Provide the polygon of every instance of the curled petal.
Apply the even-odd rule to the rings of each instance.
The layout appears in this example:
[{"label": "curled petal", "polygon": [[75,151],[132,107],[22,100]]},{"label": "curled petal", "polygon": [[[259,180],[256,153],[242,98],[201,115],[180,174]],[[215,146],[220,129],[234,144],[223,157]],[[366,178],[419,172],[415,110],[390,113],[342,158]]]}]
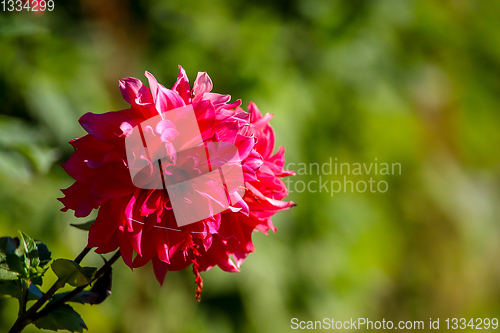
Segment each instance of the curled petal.
[{"label": "curled petal", "polygon": [[185,105],[184,101],[178,93],[169,89],[168,89],[161,85],[159,85],[158,95],[155,103],[158,113],[162,113],[173,109],[181,107]]},{"label": "curled petal", "polygon": [[120,126],[121,131],[122,129],[123,135],[127,137],[131,135],[133,131],[133,127],[130,123],[126,122],[122,122],[122,124]]},{"label": "curled petal", "polygon": [[208,100],[210,100],[214,106],[216,106],[220,104],[224,104],[228,102],[231,98],[231,96],[229,95],[223,95],[215,93],[211,93],[207,92],[203,95],[203,99]]},{"label": "curled petal", "polygon": [[150,88],[152,97],[154,103],[156,103],[157,99],[159,86],[158,82],[154,76],[150,73],[146,71],[144,74],[147,78],[149,83]]},{"label": "curled petal", "polygon": [[191,91],[188,78],[184,69],[179,65],[179,71],[178,78],[175,84],[173,85],[172,90],[176,91],[183,100],[186,105],[190,103],[191,103]]},{"label": "curled petal", "polygon": [[98,139],[104,141],[113,141],[117,140],[122,132],[120,127],[123,122],[130,122],[128,123],[136,122],[141,117],[137,110],[128,109],[128,110],[110,112],[102,114],[86,113],[79,120],[81,125],[89,134]]},{"label": "curled petal", "polygon": [[203,96],[203,94],[208,93],[212,90],[213,86],[212,82],[210,78],[206,72],[198,72],[198,74],[193,86],[193,92],[195,97],[195,101],[200,101]]},{"label": "curled petal", "polygon": [[134,108],[139,110],[146,118],[153,116],[155,114],[151,111],[154,111],[153,103],[153,99],[149,90],[146,86],[143,85],[141,81],[135,78],[127,78],[119,80],[120,91],[121,90],[123,98]]}]

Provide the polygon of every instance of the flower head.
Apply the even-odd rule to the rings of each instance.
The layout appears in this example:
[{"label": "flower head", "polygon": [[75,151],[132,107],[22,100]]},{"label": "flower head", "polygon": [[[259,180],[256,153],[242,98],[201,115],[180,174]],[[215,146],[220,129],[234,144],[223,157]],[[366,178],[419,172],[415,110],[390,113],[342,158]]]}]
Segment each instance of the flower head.
[{"label": "flower head", "polygon": [[[212,81],[206,73],[199,73],[192,87],[183,68],[179,66],[179,75],[172,89],[165,88],[148,72],[149,89],[137,78],[120,79],[120,87],[124,99],[132,106],[128,109],[100,114],[86,113],[78,121],[89,134],[70,142],[76,150],[62,168],[76,180],[73,185],[62,191],[65,196],[59,199],[64,205],[63,212],[72,209],[77,217],[85,217],[94,209],[99,208],[98,215],[89,232],[88,247],[95,247],[97,253],[108,253],[119,248],[125,263],[132,268],[140,267],[151,261],[157,280],[162,283],[167,272],[179,270],[192,264],[198,286],[196,296],[199,301],[203,282],[199,273],[217,265],[227,272],[238,272],[241,264],[250,252],[255,251],[251,237],[254,229],[265,233],[270,229],[276,231],[270,218],[278,211],[290,208],[294,203],[281,200],[289,193],[281,178],[295,173],[284,169],[284,148],[280,147],[274,155],[274,132],[269,124],[272,114],[262,115],[255,104],[250,103],[247,112],[242,109],[240,100],[229,103],[231,96],[212,93]],[[196,147],[190,150],[180,150],[194,140],[184,128],[168,117],[188,107],[196,119],[198,135],[207,149],[207,157],[210,149],[209,169],[219,167],[228,161],[226,147],[234,147],[238,157],[238,169],[242,176],[241,183],[227,181],[223,188],[217,181],[205,181],[187,189],[175,183],[202,175],[206,164]],[[155,136],[158,150],[166,157],[156,165],[156,159],[139,146],[132,154],[126,148],[126,141],[142,123],[141,137]],[[200,202],[213,202],[206,217],[197,222],[179,226],[179,214],[173,210],[174,202],[182,202],[185,207],[181,211],[187,213]],[[166,176],[176,189],[175,194],[165,190]],[[131,177],[136,164],[146,165],[136,177]],[[155,179],[162,179],[163,187],[150,184]],[[173,197],[179,193],[182,200],[178,201]],[[150,126],[143,126],[148,122],[155,122]],[[136,186],[138,181],[145,186]]]}]

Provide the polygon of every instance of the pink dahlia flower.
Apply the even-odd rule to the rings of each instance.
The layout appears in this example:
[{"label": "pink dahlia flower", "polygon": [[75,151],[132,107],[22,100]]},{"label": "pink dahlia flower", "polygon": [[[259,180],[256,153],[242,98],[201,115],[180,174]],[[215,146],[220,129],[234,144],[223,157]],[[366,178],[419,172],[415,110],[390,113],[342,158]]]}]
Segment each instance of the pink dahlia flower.
[{"label": "pink dahlia flower", "polygon": [[[198,286],[195,298],[200,299],[202,284],[200,272],[208,270],[216,265],[228,272],[238,272],[241,264],[250,252],[255,251],[251,238],[253,231],[257,230],[267,234],[269,229],[276,231],[271,219],[276,212],[292,207],[294,203],[281,200],[289,193],[281,178],[295,173],[284,169],[284,148],[280,147],[274,155],[274,132],[269,122],[273,115],[262,115],[254,103],[250,103],[247,112],[242,109],[240,100],[230,103],[230,96],[212,93],[212,81],[206,73],[199,73],[191,89],[185,70],[179,66],[179,76],[171,90],[163,86],[148,72],[149,90],[139,79],[129,78],[120,80],[120,86],[124,99],[132,106],[128,109],[100,114],[86,113],[78,121],[89,134],[69,142],[76,150],[62,168],[76,181],[73,185],[62,191],[65,196],[59,199],[64,205],[63,212],[72,209],[77,217],[85,217],[94,209],[99,208],[97,219],[89,230],[88,248],[96,248],[96,253],[108,253],[119,248],[125,263],[132,268],[140,267],[151,261],[157,279],[162,285],[166,272],[180,270],[192,264]],[[135,187],[131,175],[131,158],[127,159],[126,140],[138,125],[159,115],[168,115],[185,106],[192,107],[203,143],[228,143],[237,149],[243,179],[240,188],[221,189],[208,186],[197,190],[201,198],[213,198],[218,196],[228,196],[230,204],[222,211],[197,222],[179,227],[173,212],[171,199],[164,189]],[[178,174],[196,176],[201,168],[199,160],[195,155],[183,154],[176,151],[172,142],[181,137],[184,131],[168,120],[162,119],[147,133],[161,137],[161,149],[165,149],[169,162],[154,170],[152,161],[145,156],[132,156],[138,160],[146,160],[151,166],[149,177],[156,172],[174,177]],[[195,204],[186,199],[187,204]]]}]

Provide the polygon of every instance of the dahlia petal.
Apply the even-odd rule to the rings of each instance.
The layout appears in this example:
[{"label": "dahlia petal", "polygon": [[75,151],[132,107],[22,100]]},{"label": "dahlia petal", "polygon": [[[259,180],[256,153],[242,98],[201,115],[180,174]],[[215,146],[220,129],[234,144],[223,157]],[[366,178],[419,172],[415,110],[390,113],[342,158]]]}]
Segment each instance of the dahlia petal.
[{"label": "dahlia petal", "polygon": [[161,85],[159,85],[158,93],[157,98],[155,102],[156,108],[159,114],[177,108],[181,107],[185,105],[184,101],[178,93],[169,89],[168,89]]},{"label": "dahlia petal", "polygon": [[254,252],[255,248],[252,242],[251,238],[254,228],[254,227],[240,221],[242,215],[236,214],[225,214],[224,217],[219,234],[220,237],[225,240],[229,250],[233,255],[236,260],[237,267],[240,267],[241,264],[250,252]]},{"label": "dahlia petal", "polygon": [[[125,164],[123,152],[124,151],[117,147],[111,150],[110,150],[105,153],[101,164],[114,163],[116,163],[122,165],[121,168],[125,167]],[[93,166],[96,164],[92,164]],[[99,166],[101,165],[96,165]]]},{"label": "dahlia petal", "polygon": [[158,82],[154,76],[150,73],[147,71],[143,74],[147,77],[151,93],[153,101],[156,104],[158,93],[159,86]]},{"label": "dahlia petal", "polygon": [[131,181],[130,174],[125,166],[121,163],[108,163],[99,168],[97,175],[94,179],[90,188],[90,193],[97,196],[108,198],[113,198],[122,197],[130,194],[134,191],[134,187]]},{"label": "dahlia petal", "polygon": [[172,256],[170,258],[171,263],[169,264],[168,269],[170,271],[176,271],[184,269],[192,264],[192,261],[188,258],[184,256],[182,252],[178,251]]},{"label": "dahlia petal", "polygon": [[137,202],[140,191],[139,189],[136,189],[133,194],[129,199],[125,207],[124,212],[124,216],[125,222],[127,226],[127,231],[133,231],[134,209],[136,201]]},{"label": "dahlia petal", "polygon": [[149,90],[140,80],[130,77],[119,80],[119,85],[124,99],[130,104],[135,103],[136,99],[142,96],[146,99],[151,96],[149,94]]},{"label": "dahlia petal", "polygon": [[224,95],[216,93],[210,93],[208,92],[203,95],[203,99],[208,100],[210,100],[214,106],[216,106],[220,104],[224,104],[231,100],[231,96],[229,95]]},{"label": "dahlia petal", "polygon": [[219,237],[214,237],[212,244],[210,248],[206,253],[210,255],[215,261],[218,266],[225,271],[230,272],[239,272],[238,268],[230,258],[229,258],[227,249],[225,245]]},{"label": "dahlia petal", "polygon": [[242,210],[242,208],[238,208],[231,206],[228,207],[228,208],[231,212],[236,213]]},{"label": "dahlia petal", "polygon": [[272,114],[266,113],[266,115],[253,122],[252,123],[253,126],[258,129],[262,129],[267,128],[265,127],[270,125],[268,125],[269,121],[275,116]]},{"label": "dahlia petal", "polygon": [[110,112],[102,114],[86,113],[79,120],[79,122],[84,129],[90,134],[96,138],[103,141],[114,141],[119,138],[122,131],[120,128],[121,124],[126,121],[130,122],[134,119],[139,119],[141,116],[134,110],[128,109],[125,110]]},{"label": "dahlia petal", "polygon": [[211,102],[209,101],[202,101],[195,103],[193,103],[193,107],[198,124],[201,136],[203,140],[206,140],[213,136],[213,127],[215,120],[215,116],[216,112]]},{"label": "dahlia petal", "polygon": [[257,219],[262,222],[256,226],[256,229],[261,232],[267,235],[269,230],[271,230],[275,233],[277,229],[276,228],[273,224],[271,219],[269,218],[257,218]]},{"label": "dahlia petal", "polygon": [[215,129],[217,140],[219,142],[223,142],[234,143],[238,134],[239,127],[237,123],[235,122],[230,122],[229,124],[225,123],[222,123],[218,125]]},{"label": "dahlia petal", "polygon": [[157,241],[156,246],[157,244],[157,251],[159,260],[160,260],[166,263],[170,263],[169,249],[168,244],[164,241]]},{"label": "dahlia petal", "polygon": [[153,258],[152,261],[154,273],[157,280],[160,284],[161,285],[163,285],[164,280],[167,273],[169,269],[169,264],[166,263],[162,261],[157,258]]},{"label": "dahlia petal", "polygon": [[268,159],[269,162],[274,164],[279,167],[282,168],[284,167],[285,160],[284,156],[285,150],[283,146],[279,146],[278,150],[275,155],[274,155]]},{"label": "dahlia petal", "polygon": [[211,234],[213,234],[217,233],[220,227],[221,223],[221,214],[217,214],[217,215],[213,217],[213,219],[208,221],[205,223],[208,228],[208,232]]},{"label": "dahlia petal", "polygon": [[259,153],[254,150],[253,149],[244,161],[244,165],[248,166],[254,172],[256,172],[264,163],[263,158]]},{"label": "dahlia petal", "polygon": [[130,123],[126,122],[122,122],[122,124],[120,126],[121,131],[122,129],[123,135],[127,137],[131,135],[133,131],[133,127]]},{"label": "dahlia petal", "polygon": [[[249,123],[250,118],[250,114],[237,106],[236,105],[235,112],[235,117],[246,123]],[[238,99],[235,103],[238,102],[241,104],[241,100]]]},{"label": "dahlia petal", "polygon": [[93,195],[90,192],[91,183],[83,183],[77,181],[67,189],[61,190],[65,196],[65,197],[57,199],[65,205],[60,211],[66,212],[69,208],[75,211],[74,215],[77,217],[85,217],[89,215],[93,209],[97,209],[103,202],[103,199]]},{"label": "dahlia petal", "polygon": [[198,270],[201,272],[209,270],[215,266],[217,265],[217,263],[214,257],[208,254],[208,252],[204,252],[201,256],[197,257]]},{"label": "dahlia petal", "polygon": [[260,211],[268,211],[273,212],[275,211],[287,209],[295,205],[295,203],[291,201],[289,202],[277,200],[265,197],[262,193],[249,183],[245,183],[245,185],[252,193],[253,197],[249,196],[245,196],[245,200],[250,207],[251,212]]},{"label": "dahlia petal", "polygon": [[[239,99],[234,102],[229,104],[224,104],[221,106],[220,107],[224,109],[233,109],[240,106],[242,103],[241,99]],[[247,114],[246,111],[245,114]]]},{"label": "dahlia petal", "polygon": [[195,101],[198,101],[202,99],[204,93],[207,93],[211,91],[213,87],[212,81],[206,72],[198,72],[197,77],[193,85],[193,89],[194,97]]},{"label": "dahlia petal", "polygon": [[188,78],[186,73],[184,69],[179,65],[179,71],[178,78],[174,85],[173,84],[172,90],[176,91],[184,101],[186,105],[190,103],[191,103],[191,91]]},{"label": "dahlia petal", "polygon": [[96,176],[97,172],[94,167],[98,166],[101,162],[102,158],[102,154],[91,149],[79,149],[70,156],[69,160],[61,165],[66,172],[72,177],[76,180],[82,182],[91,182],[94,177]]},{"label": "dahlia petal", "polygon": [[153,257],[149,256],[145,256],[137,255],[133,260],[132,264],[132,268],[137,268],[142,267],[152,260]]},{"label": "dahlia petal", "polygon": [[120,238],[119,234],[119,230],[116,230],[111,236],[107,243],[96,248],[95,252],[99,254],[103,254],[107,253],[112,252],[118,249],[120,244],[119,240]]},{"label": "dahlia petal", "polygon": [[206,252],[211,247],[213,239],[212,235],[209,234],[208,236],[202,239],[203,246]]},{"label": "dahlia petal", "polygon": [[[231,110],[227,109],[219,108],[216,113],[215,118],[217,122],[222,122],[225,120],[226,120],[231,117],[235,116],[236,112],[235,110]],[[235,121],[233,121],[228,122],[231,123]]]},{"label": "dahlia petal", "polygon": [[123,223],[122,215],[119,213],[124,211],[129,200],[126,196],[115,200],[110,200],[103,204],[99,210],[96,220],[89,230],[89,234],[88,247],[103,247],[111,240],[109,239],[117,238],[116,232]]},{"label": "dahlia petal", "polygon": [[264,164],[265,165],[269,168],[276,177],[282,177],[291,176],[295,175],[295,171],[291,170],[283,170],[283,169],[268,161],[265,161]]},{"label": "dahlia petal", "polygon": [[240,159],[241,160],[243,160],[247,158],[251,152],[255,144],[255,138],[241,135],[238,134],[236,138],[235,145],[237,146]]},{"label": "dahlia petal", "polygon": [[141,216],[146,216],[152,214],[160,207],[161,207],[160,203],[161,197],[161,191],[157,190],[149,190],[147,197],[146,197],[141,206],[140,213]]},{"label": "dahlia petal", "polygon": [[95,247],[99,247],[105,245],[109,239],[114,233],[119,226],[119,222],[116,217],[112,208],[113,203],[109,201],[99,209],[98,215],[95,221],[90,228],[89,232],[88,243],[87,247],[91,248]]},{"label": "dahlia petal", "polygon": [[254,182],[259,181],[256,175],[254,170],[247,165],[243,165],[242,167],[243,171],[243,178],[245,182]]},{"label": "dahlia petal", "polygon": [[[134,258],[133,263],[134,268],[143,266],[149,262],[153,258],[157,256],[157,252],[156,243],[158,236],[157,230],[144,231],[146,230],[142,227],[141,238],[141,252]],[[133,242],[132,244],[133,248],[134,246]]]},{"label": "dahlia petal", "polygon": [[94,150],[103,153],[108,151],[116,147],[116,146],[105,141],[100,140],[93,136],[89,134],[85,135],[85,136],[71,140],[70,143],[75,149],[82,149],[86,148]]},{"label": "dahlia petal", "polygon": [[248,204],[246,203],[237,191],[235,191],[235,192],[231,194],[231,202],[235,204],[231,205],[236,208],[239,208],[242,213],[248,216],[250,211],[249,208]]},{"label": "dahlia petal", "polygon": [[276,176],[280,177],[291,176],[296,175],[295,171],[291,170],[283,170],[283,169],[285,162],[285,158],[284,156],[285,150],[283,146],[280,146],[276,154],[268,158],[266,162],[272,170]]},{"label": "dahlia petal", "polygon": [[153,99],[149,90],[141,81],[135,78],[130,77],[123,79],[119,80],[119,84],[121,92],[123,97],[133,108],[137,108],[143,115],[146,118],[153,116],[152,109]]},{"label": "dahlia petal", "polygon": [[273,129],[268,125],[263,131],[253,128],[252,132],[254,133],[257,138],[257,141],[255,145],[255,150],[260,153],[266,161],[271,155],[273,151],[274,147],[274,133]]},{"label": "dahlia petal", "polygon": [[131,268],[133,268],[133,248],[132,246],[126,237],[121,237],[120,240],[120,249],[121,255],[125,264]]},{"label": "dahlia petal", "polygon": [[280,200],[288,195],[288,191],[283,181],[277,177],[272,173],[267,173],[261,172],[262,168],[258,174],[259,183],[255,185],[261,192],[264,196],[274,199]]},{"label": "dahlia petal", "polygon": [[163,131],[161,135],[161,141],[164,142],[169,141],[173,141],[180,133],[176,129],[172,128],[168,128]]},{"label": "dahlia petal", "polygon": [[130,238],[130,242],[132,246],[132,247],[139,256],[143,256],[142,245],[142,226],[137,227],[137,225],[134,229],[134,231],[128,234]]},{"label": "dahlia petal", "polygon": [[161,135],[164,131],[174,129],[175,131],[176,127],[175,124],[171,121],[167,119],[162,119],[164,120],[159,121],[156,126],[155,129],[157,133]]},{"label": "dahlia petal", "polygon": [[248,110],[250,115],[250,121],[251,123],[255,123],[257,121],[261,118],[262,118],[262,115],[260,111],[254,102],[250,102],[248,106]]}]

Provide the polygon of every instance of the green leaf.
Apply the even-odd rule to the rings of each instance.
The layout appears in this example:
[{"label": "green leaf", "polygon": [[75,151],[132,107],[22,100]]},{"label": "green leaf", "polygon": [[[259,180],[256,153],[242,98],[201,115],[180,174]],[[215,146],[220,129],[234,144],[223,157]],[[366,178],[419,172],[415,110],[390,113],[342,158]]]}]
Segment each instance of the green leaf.
[{"label": "green leaf", "polygon": [[97,269],[93,267],[82,267],[77,263],[71,260],[63,259],[56,259],[52,264],[52,269],[62,283],[67,283],[73,286],[77,287],[86,285],[90,283]]},{"label": "green leaf", "polygon": [[69,224],[72,226],[82,230],[89,231],[90,227],[94,224],[95,220],[95,219],[84,223],[78,224]]},{"label": "green leaf", "polygon": [[83,329],[87,329],[87,327],[80,315],[70,306],[65,303],[58,308],[47,315],[41,318],[34,323],[37,328],[41,329],[45,329],[49,330],[56,331],[60,329],[67,330],[71,332],[83,332]]},{"label": "green leaf", "polygon": [[3,296],[8,296],[19,299],[21,298],[21,290],[20,281],[17,281],[17,278],[16,281],[0,281],[0,297]]},{"label": "green leaf", "polygon": [[48,248],[45,244],[39,241],[36,241],[36,244],[38,249],[38,253],[40,261],[40,265],[41,267],[45,267],[51,260],[51,253]]},{"label": "green leaf", "polygon": [[1,268],[0,269],[0,281],[5,280],[16,280],[19,278],[19,274],[17,272],[13,272],[7,269]]},{"label": "green leaf", "polygon": [[27,276],[27,270],[25,266],[25,260],[24,256],[21,257],[17,255],[9,254],[6,257],[6,261],[8,268],[9,271],[17,273],[22,276]]},{"label": "green leaf", "polygon": [[28,258],[28,267],[32,267],[37,268],[40,263],[39,255],[38,252],[38,248],[35,241],[29,236],[23,232],[21,231],[20,230],[21,238],[24,247],[24,251],[26,255],[26,258]]},{"label": "green leaf", "polygon": [[23,252],[20,248],[20,240],[17,238],[6,237],[2,237],[0,240],[0,279],[3,280],[7,279],[8,280],[17,278],[17,274],[23,277],[27,276],[26,259],[23,254]]},{"label": "green leaf", "polygon": [[105,271],[103,275],[94,283],[90,291],[96,293],[97,293],[98,297],[93,304],[98,304],[102,303],[105,299],[111,295],[112,291],[111,292],[112,284],[112,269],[110,266],[109,269]]},{"label": "green leaf", "polygon": [[43,279],[41,275],[39,274],[30,274],[30,279],[32,283],[33,284],[41,286],[43,283]]},{"label": "green leaf", "polygon": [[29,300],[37,300],[43,296],[44,294],[35,284],[31,283],[29,289],[28,301]]},{"label": "green leaf", "polygon": [[[22,297],[23,293],[22,291],[23,289],[21,280],[14,281],[0,281],[0,296],[8,296],[19,299]],[[42,297],[43,293],[36,285],[30,283],[28,298],[28,300],[37,300]]]},{"label": "green leaf", "polygon": [[16,250],[19,246],[20,242],[18,238],[6,237],[1,237],[0,240],[0,253],[7,254],[14,254]]},{"label": "green leaf", "polygon": [[30,269],[30,278],[33,284],[42,285],[43,281],[43,276],[48,268],[48,264],[51,260],[51,253],[48,249],[46,245],[39,241],[35,241],[38,251],[39,264],[35,270],[32,266]]},{"label": "green leaf", "polygon": [[20,231],[21,237],[19,238],[4,237],[0,238],[0,280],[15,280],[19,278],[28,278],[33,283],[40,285],[42,284],[42,277],[47,269],[47,266],[51,259],[51,254],[47,247],[41,242],[36,241],[26,234]]}]

